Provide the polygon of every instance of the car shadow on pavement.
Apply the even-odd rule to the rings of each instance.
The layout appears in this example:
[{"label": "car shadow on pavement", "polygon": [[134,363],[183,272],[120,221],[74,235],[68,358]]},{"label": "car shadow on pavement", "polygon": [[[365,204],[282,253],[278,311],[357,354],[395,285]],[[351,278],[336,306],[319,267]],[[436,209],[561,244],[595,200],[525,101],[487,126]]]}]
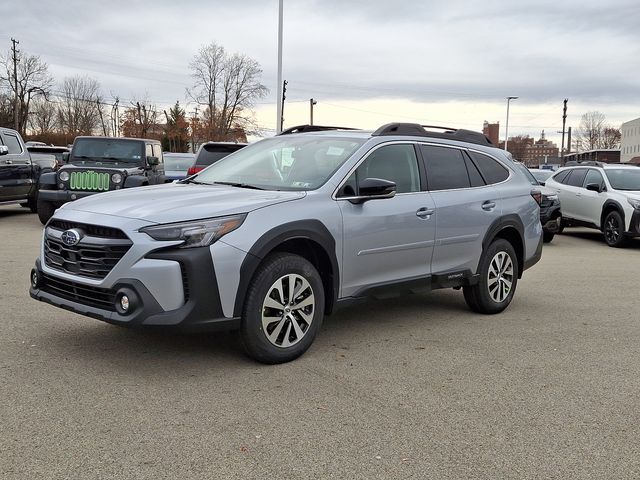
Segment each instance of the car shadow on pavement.
[{"label": "car shadow on pavement", "polygon": [[33,215],[37,221],[37,216],[33,213],[27,208],[16,205],[17,206],[6,207],[0,208],[0,218],[7,218],[11,217],[22,216]]},{"label": "car shadow on pavement", "polygon": [[[604,247],[610,248],[606,243],[604,237],[602,233],[596,230],[592,230],[580,229],[579,230],[565,229],[562,235],[570,237],[579,238],[591,241],[601,244]],[[629,249],[640,249],[640,239],[631,239],[624,248]]]}]

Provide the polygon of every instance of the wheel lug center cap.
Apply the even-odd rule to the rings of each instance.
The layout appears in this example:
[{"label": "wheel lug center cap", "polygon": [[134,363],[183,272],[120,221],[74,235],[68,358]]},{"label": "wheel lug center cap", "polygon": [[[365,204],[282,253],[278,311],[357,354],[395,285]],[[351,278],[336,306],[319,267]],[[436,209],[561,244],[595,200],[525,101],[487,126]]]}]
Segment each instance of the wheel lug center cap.
[{"label": "wheel lug center cap", "polygon": [[285,310],[286,313],[288,313],[292,310],[288,307],[286,307]]}]

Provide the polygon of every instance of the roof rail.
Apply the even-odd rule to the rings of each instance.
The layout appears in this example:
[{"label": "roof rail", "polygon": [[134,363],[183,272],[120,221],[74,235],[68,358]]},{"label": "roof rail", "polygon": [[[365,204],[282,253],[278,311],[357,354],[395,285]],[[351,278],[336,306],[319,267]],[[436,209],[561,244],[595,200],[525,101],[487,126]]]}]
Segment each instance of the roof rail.
[{"label": "roof rail", "polygon": [[569,160],[563,165],[566,166],[591,166],[604,167],[604,163],[603,162],[595,161],[581,161]]},{"label": "roof rail", "polygon": [[[487,146],[495,146],[488,137],[481,133],[469,130],[435,126],[423,125],[411,123],[391,123],[382,126],[373,132],[372,136],[383,136],[400,135],[429,137],[453,140]],[[435,129],[444,130],[441,132],[434,132],[426,129]]]},{"label": "roof rail", "polygon": [[330,126],[312,125],[306,124],[292,127],[282,131],[279,135],[291,134],[296,133],[301,133],[321,131],[332,130],[358,130],[354,128],[334,126]]}]

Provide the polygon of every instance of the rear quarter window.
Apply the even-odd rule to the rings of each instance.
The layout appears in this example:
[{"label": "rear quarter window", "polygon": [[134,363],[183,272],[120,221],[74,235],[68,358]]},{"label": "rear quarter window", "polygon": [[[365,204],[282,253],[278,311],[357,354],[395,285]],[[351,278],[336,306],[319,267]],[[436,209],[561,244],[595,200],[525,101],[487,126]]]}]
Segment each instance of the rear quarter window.
[{"label": "rear quarter window", "polygon": [[487,184],[492,184],[499,183],[506,180],[509,176],[509,172],[506,167],[505,167],[497,161],[486,155],[471,151],[468,153],[478,168],[484,179]]},{"label": "rear quarter window", "polygon": [[204,144],[198,153],[195,164],[199,166],[208,166],[216,162],[230,154],[244,147],[244,145],[238,145],[234,144],[226,145],[210,145]]}]

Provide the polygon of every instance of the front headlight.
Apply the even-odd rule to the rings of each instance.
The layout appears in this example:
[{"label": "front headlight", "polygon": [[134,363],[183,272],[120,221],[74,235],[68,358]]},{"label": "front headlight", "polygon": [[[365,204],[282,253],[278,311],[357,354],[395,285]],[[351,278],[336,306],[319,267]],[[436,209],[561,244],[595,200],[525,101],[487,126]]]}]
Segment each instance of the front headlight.
[{"label": "front headlight", "polygon": [[554,195],[545,195],[546,199],[553,202],[558,200],[558,195],[552,194]]},{"label": "front headlight", "polygon": [[634,209],[639,210],[640,210],[640,201],[639,199],[627,198],[627,199],[629,203]]},{"label": "front headlight", "polygon": [[146,227],[139,230],[158,241],[174,241],[181,240],[185,243],[179,245],[179,248],[188,248],[206,246],[211,244],[226,234],[240,227],[247,215],[245,214],[199,220]]},{"label": "front headlight", "polygon": [[122,182],[122,175],[118,173],[114,173],[111,177],[111,179],[114,184],[118,184]]},{"label": "front headlight", "polygon": [[69,172],[65,171],[61,171],[59,174],[59,179],[64,182],[66,182],[69,180],[70,176]]}]

